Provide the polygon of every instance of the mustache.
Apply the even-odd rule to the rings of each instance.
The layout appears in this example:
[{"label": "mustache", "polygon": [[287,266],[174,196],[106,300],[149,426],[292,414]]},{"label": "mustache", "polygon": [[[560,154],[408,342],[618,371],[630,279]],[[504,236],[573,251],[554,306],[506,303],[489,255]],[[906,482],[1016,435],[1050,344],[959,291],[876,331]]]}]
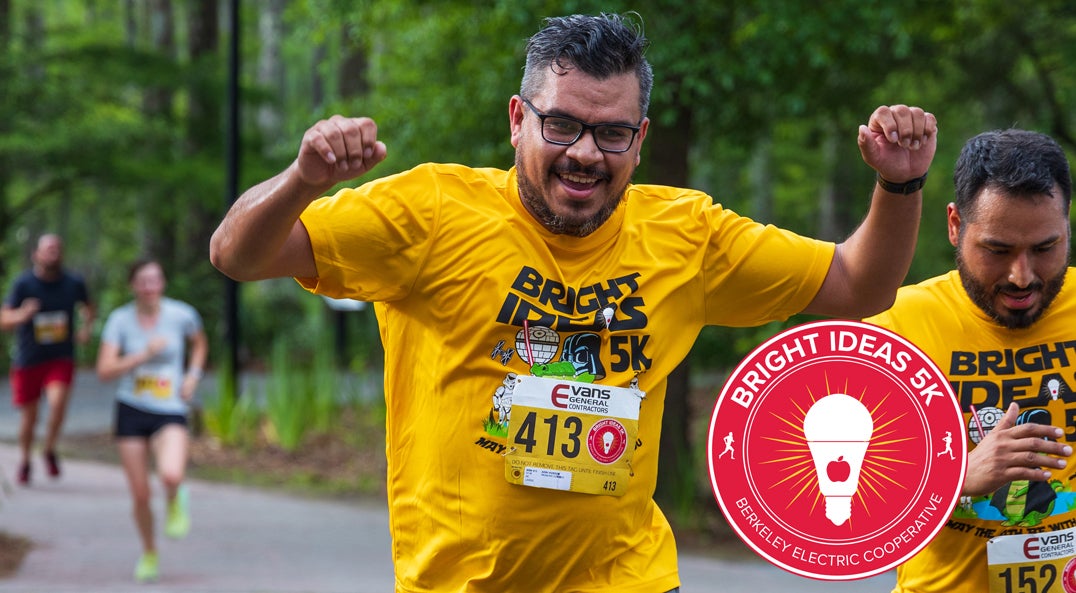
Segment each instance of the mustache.
[{"label": "mustache", "polygon": [[597,167],[591,166],[585,167],[576,162],[572,161],[565,165],[553,166],[553,172],[558,175],[575,174],[591,177],[605,181],[608,181],[611,177],[608,172]]},{"label": "mustache", "polygon": [[1045,285],[1041,280],[1037,280],[1025,287],[1020,287],[1011,283],[1000,284],[994,287],[994,294],[996,295],[1002,292],[1014,292],[1016,293],[1032,291],[1041,291]]}]

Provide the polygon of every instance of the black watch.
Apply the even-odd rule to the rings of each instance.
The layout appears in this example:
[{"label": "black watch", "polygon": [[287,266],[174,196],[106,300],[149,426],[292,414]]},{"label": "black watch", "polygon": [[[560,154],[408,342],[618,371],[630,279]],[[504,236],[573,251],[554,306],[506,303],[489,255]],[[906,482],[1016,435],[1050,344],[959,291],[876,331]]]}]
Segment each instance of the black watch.
[{"label": "black watch", "polygon": [[880,174],[876,174],[876,182],[881,188],[890,193],[906,195],[914,193],[922,189],[927,177],[927,173],[921,176],[902,183],[894,183],[883,178]]}]

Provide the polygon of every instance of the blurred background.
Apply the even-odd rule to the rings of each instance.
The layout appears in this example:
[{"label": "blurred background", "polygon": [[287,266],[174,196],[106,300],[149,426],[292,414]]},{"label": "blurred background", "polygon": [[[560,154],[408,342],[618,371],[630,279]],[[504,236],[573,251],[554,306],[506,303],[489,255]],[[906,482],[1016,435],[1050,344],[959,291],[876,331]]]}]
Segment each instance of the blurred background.
[{"label": "blurred background", "polygon": [[[1068,151],[1076,150],[1073,112],[1076,96],[1076,5],[1063,0],[1017,3],[1006,0],[833,0],[823,3],[788,0],[684,1],[266,0],[0,0],[0,281],[5,289],[23,268],[39,233],[56,231],[66,239],[67,266],[85,276],[100,310],[97,331],[110,310],[129,299],[126,265],[144,252],[160,258],[169,277],[169,295],[195,304],[206,321],[217,385],[207,397],[207,427],[236,442],[256,420],[234,411],[244,401],[241,383],[229,379],[251,372],[338,395],[343,384],[364,390],[380,376],[381,353],[371,309],[329,305],[288,279],[235,286],[208,263],[208,239],[237,193],[288,166],[307,126],[334,113],[373,117],[390,154],[371,176],[384,176],[429,160],[506,168],[514,162],[507,126],[507,99],[518,91],[526,41],[546,16],[637,10],[652,44],[647,54],[655,73],[649,132],[635,181],[696,187],[741,214],[817,237],[840,241],[862,220],[873,186],[873,173],[859,158],[856,129],[879,104],[912,103],[934,113],[939,121],[939,148],[926,185],[922,228],[909,283],[952,268],[952,251],[945,234],[944,209],[952,194],[952,165],[964,140],[984,130],[1014,126],[1050,133]],[[715,507],[705,471],[705,430],[725,372],[768,336],[805,318],[752,329],[708,328],[671,384],[664,433],[660,497],[674,521],[699,523],[699,507]],[[276,408],[299,432],[292,447],[302,448],[306,421],[285,401]],[[252,417],[296,389],[281,389],[247,412]],[[96,340],[78,354],[86,368],[96,356]]]}]

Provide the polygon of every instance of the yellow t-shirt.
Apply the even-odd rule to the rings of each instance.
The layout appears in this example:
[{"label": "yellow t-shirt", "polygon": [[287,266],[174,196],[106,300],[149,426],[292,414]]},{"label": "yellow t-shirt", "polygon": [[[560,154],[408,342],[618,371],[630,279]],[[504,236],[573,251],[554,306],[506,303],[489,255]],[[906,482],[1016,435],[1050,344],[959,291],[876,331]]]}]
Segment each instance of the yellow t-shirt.
[{"label": "yellow t-shirt", "polygon": [[[702,192],[667,187],[630,185],[621,208],[599,230],[584,238],[555,235],[540,227],[519,201],[515,170],[473,169],[458,165],[426,165],[315,201],[301,216],[313,246],[319,277],[299,280],[309,290],[334,297],[374,301],[384,347],[387,418],[388,495],[397,592],[662,592],[678,586],[676,550],[668,523],[651,498],[656,484],[659,433],[667,375],[683,360],[703,324],[748,326],[785,318],[804,309],[818,291],[832,258],[834,246],[756,223],[721,208]],[[635,380],[643,392],[630,481],[622,496],[591,495],[511,484],[505,478],[505,453],[511,425],[505,388],[514,376],[530,374],[539,363],[602,385],[627,387]],[[531,333],[521,332],[526,319]]]},{"label": "yellow t-shirt", "polygon": [[[956,271],[901,289],[891,310],[864,320],[894,330],[923,350],[948,376],[964,413],[969,451],[980,439],[979,424],[987,434],[1012,401],[1019,403],[1025,421],[1048,423],[1065,429],[1067,442],[1076,441],[1076,392],[1076,299],[1073,294],[1076,272],[1069,268],[1063,290],[1035,325],[1023,330],[1009,330],[994,322],[968,298]],[[925,549],[897,569],[897,593],[983,593],[988,591],[987,541],[994,536],[1072,528],[1076,523],[1071,479],[1076,468],[1076,458],[1071,458],[1065,470],[1054,470],[1050,482],[1032,483],[1025,506],[1016,507],[1006,502],[1012,483],[990,496],[975,497],[970,504],[958,505],[947,524]],[[977,410],[979,425],[971,418],[971,405]]]}]

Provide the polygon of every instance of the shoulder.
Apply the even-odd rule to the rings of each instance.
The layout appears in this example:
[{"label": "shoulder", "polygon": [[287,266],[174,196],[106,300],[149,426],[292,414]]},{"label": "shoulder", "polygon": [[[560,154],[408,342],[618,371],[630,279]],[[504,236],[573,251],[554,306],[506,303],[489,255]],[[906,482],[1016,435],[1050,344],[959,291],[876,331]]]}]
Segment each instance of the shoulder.
[{"label": "shoulder", "polygon": [[491,168],[475,168],[460,164],[452,163],[423,163],[405,171],[370,181],[362,186],[374,186],[386,184],[400,185],[415,184],[419,187],[430,189],[446,185],[458,184],[465,185],[473,185],[478,184],[496,187],[503,187],[507,185],[509,172],[501,169]]},{"label": "shoulder", "polygon": [[117,307],[112,311],[109,314],[106,321],[106,325],[126,324],[134,322],[135,318],[135,306],[133,302],[128,302]]},{"label": "shoulder", "polygon": [[171,312],[188,314],[197,312],[194,307],[188,303],[171,297],[162,297],[161,304],[162,306]]},{"label": "shoulder", "polygon": [[625,195],[626,199],[657,207],[661,205],[670,206],[678,206],[700,208],[720,207],[711,196],[699,190],[672,186],[645,184],[633,184],[628,186]]},{"label": "shoulder", "polygon": [[863,320],[892,329],[896,329],[912,320],[921,323],[927,320],[943,320],[952,318],[958,312],[966,310],[962,301],[967,298],[963,291],[958,272],[953,270],[944,274],[930,278],[916,284],[903,286],[897,292],[894,303],[888,310]]},{"label": "shoulder", "polygon": [[632,184],[626,189],[624,199],[629,217],[636,221],[655,221],[663,224],[670,222],[686,225],[701,225],[712,226],[715,222],[730,216],[736,218],[741,218],[731,211],[726,210],[709,195],[699,190],[664,185]]},{"label": "shoulder", "polygon": [[916,284],[902,287],[898,290],[894,308],[900,307],[904,308],[924,306],[936,306],[942,303],[954,301],[963,295],[963,288],[957,271],[953,270],[944,274],[930,278]]},{"label": "shoulder", "polygon": [[30,269],[20,272],[15,279],[13,285],[16,287],[22,287],[38,283],[40,282]]}]

